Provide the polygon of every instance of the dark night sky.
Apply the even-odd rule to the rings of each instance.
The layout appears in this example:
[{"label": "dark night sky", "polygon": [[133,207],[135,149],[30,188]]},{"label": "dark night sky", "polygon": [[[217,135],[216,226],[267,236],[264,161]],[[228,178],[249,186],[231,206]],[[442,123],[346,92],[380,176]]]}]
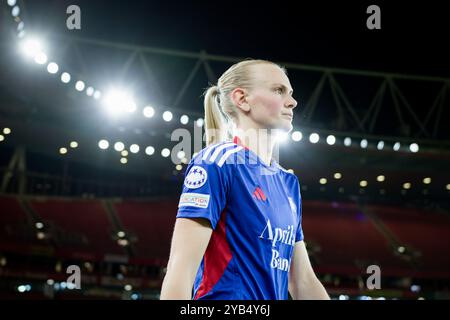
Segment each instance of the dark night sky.
[{"label": "dark night sky", "polygon": [[[245,57],[266,58],[280,61],[405,73],[450,76],[449,49],[445,48],[450,28],[450,20],[442,1],[428,1],[424,3],[405,1],[354,1],[336,2],[316,1],[312,2],[296,1],[289,2],[277,1],[266,2],[232,1],[215,2],[183,1],[55,0],[27,0],[25,3],[28,17],[35,27],[63,33],[135,44],[194,51],[205,50],[212,53]],[[70,4],[79,4],[82,14],[82,31],[68,31],[65,27],[65,8]],[[366,9],[369,4],[380,5],[382,17],[382,30],[368,30],[365,23],[367,18]]]}]

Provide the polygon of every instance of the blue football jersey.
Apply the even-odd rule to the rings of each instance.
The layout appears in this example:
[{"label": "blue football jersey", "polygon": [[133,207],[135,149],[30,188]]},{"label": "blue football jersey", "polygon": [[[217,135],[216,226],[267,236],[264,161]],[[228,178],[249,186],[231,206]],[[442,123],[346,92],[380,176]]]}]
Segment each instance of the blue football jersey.
[{"label": "blue football jersey", "polygon": [[303,240],[301,202],[299,183],[297,177],[284,169],[273,159],[270,166],[264,164],[254,152],[243,146],[236,137],[232,142],[223,142],[205,148],[194,157],[189,164],[186,171],[183,188],[178,207],[177,218],[205,218],[209,221],[213,230],[209,243],[201,262],[194,282],[193,299],[254,300],[275,300],[288,298],[288,276],[295,243]]}]

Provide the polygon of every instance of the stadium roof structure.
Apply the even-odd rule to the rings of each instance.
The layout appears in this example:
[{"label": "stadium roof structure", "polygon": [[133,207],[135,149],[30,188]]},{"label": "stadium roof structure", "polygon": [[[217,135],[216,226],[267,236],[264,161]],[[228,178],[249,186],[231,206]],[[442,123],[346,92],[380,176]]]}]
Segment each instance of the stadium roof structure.
[{"label": "stadium roof structure", "polygon": [[[57,159],[63,158],[75,163],[146,175],[155,179],[171,175],[175,165],[160,155],[160,149],[173,147],[176,143],[171,140],[171,132],[181,127],[193,132],[195,121],[203,116],[202,93],[209,84],[216,83],[218,76],[232,64],[248,57],[216,54],[205,50],[184,50],[115,41],[70,33],[49,31],[45,33],[47,48],[45,63],[40,64],[19,55],[17,47],[31,37],[36,28],[27,27],[26,18],[34,15],[29,9],[24,16],[11,18],[8,6],[2,4],[2,22],[0,62],[0,127],[12,128],[12,133],[1,143],[6,146],[2,163],[6,177],[14,156],[18,159],[29,153]],[[280,163],[297,174],[305,188],[334,193],[349,190],[360,195],[370,192],[389,194],[402,192],[413,197],[420,195],[442,200],[448,199],[450,179],[450,127],[446,125],[450,115],[450,76],[432,76],[325,66],[271,59],[286,67],[299,104],[294,116],[294,131],[302,132],[302,139],[280,146]],[[134,112],[126,112],[110,118],[103,101],[112,87],[126,88],[133,97]],[[111,148],[115,141],[122,141],[128,150],[131,144],[138,144],[141,150],[136,154],[129,154],[126,167],[119,161],[122,156]],[[97,145],[102,138],[110,142],[109,151],[101,150]],[[143,108],[151,105],[156,114],[150,118],[144,116]],[[150,157],[143,152],[146,145],[153,145],[156,153]],[[170,121],[162,121],[164,111],[170,111],[174,118]],[[71,79],[67,84],[61,81],[62,72],[70,73]],[[57,72],[47,71],[49,62],[57,62]],[[318,144],[308,141],[312,133],[319,135]],[[189,117],[188,124],[179,124],[182,114]],[[69,148],[70,141],[77,141],[77,149]],[[69,149],[66,155],[58,154],[61,147]],[[272,58],[261,50],[261,55],[253,58]],[[22,27],[29,33],[19,38]],[[375,180],[381,175],[385,176],[385,182]],[[79,89],[75,89],[79,80],[83,82]],[[424,178],[430,178],[432,183],[424,183]],[[328,179],[325,184],[319,183],[320,179]],[[341,174],[341,178],[334,178],[336,172]],[[410,188],[403,188],[405,183],[411,184]]]}]

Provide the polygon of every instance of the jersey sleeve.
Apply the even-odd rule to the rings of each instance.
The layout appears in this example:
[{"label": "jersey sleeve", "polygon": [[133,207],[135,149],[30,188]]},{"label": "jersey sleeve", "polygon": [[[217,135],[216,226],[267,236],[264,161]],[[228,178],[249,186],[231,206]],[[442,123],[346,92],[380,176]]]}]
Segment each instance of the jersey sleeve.
[{"label": "jersey sleeve", "polygon": [[302,201],[300,189],[300,185],[297,178],[297,184],[298,194],[297,201],[298,219],[298,223],[295,238],[295,242],[303,241],[304,240],[304,236],[302,228]]},{"label": "jersey sleeve", "polygon": [[184,180],[183,187],[179,202],[178,209],[177,218],[204,218],[209,221],[213,230],[215,229],[221,214],[225,207],[231,183],[231,176],[228,172],[226,166],[220,166],[214,162],[208,163],[206,162],[192,161],[187,168]]}]

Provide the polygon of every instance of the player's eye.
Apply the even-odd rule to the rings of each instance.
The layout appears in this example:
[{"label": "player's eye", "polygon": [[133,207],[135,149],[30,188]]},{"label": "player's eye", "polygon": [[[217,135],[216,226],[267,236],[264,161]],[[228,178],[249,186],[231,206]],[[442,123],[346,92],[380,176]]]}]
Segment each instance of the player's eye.
[{"label": "player's eye", "polygon": [[283,94],[284,93],[284,89],[281,87],[277,87],[276,89],[275,87],[275,92],[279,94]]}]

